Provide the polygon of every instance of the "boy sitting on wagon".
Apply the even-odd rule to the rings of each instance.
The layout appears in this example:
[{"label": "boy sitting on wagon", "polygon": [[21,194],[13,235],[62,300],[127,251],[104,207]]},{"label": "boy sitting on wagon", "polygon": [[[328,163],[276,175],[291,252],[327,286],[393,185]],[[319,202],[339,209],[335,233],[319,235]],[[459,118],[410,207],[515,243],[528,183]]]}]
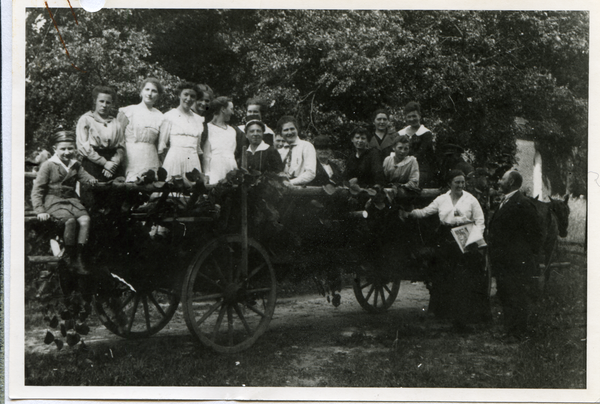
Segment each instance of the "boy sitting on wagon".
[{"label": "boy sitting on wagon", "polygon": [[[32,204],[39,221],[45,221],[53,217],[64,224],[65,262],[80,275],[90,275],[83,262],[83,250],[88,239],[90,223],[90,217],[75,191],[76,182],[80,181],[92,185],[96,184],[98,180],[85,171],[75,157],[77,152],[75,132],[69,131],[59,131],[51,136],[51,144],[55,154],[41,165],[31,193]],[[79,232],[76,231],[79,224]]]}]

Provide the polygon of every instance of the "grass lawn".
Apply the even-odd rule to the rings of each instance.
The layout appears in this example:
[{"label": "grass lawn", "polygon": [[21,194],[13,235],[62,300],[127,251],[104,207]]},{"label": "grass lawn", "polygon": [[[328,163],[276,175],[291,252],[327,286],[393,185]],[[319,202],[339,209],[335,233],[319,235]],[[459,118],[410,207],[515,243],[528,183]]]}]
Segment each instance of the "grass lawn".
[{"label": "grass lawn", "polygon": [[493,298],[494,326],[476,328],[474,332],[464,335],[453,333],[447,323],[427,317],[418,307],[394,309],[383,315],[369,315],[358,309],[342,315],[328,316],[337,313],[331,306],[323,315],[279,314],[282,318],[296,315],[293,321],[279,322],[247,351],[230,355],[218,354],[197,344],[184,329],[174,334],[163,331],[154,337],[139,341],[110,338],[90,344],[86,350],[76,348],[42,353],[27,352],[25,357],[27,385],[170,386],[225,386],[434,387],[519,388],[586,388],[586,257],[565,252],[572,265],[554,271],[545,296],[534,305],[530,340],[515,344],[506,344],[497,339],[500,330],[499,305]]},{"label": "grass lawn", "polygon": [[325,387],[443,387],[486,388],[548,388],[577,389],[586,388],[587,310],[587,259],[582,249],[585,227],[585,200],[573,198],[569,203],[571,210],[569,236],[562,242],[557,260],[572,264],[554,269],[545,295],[533,305],[529,340],[508,345],[497,338],[501,331],[500,305],[494,295],[492,299],[494,322],[492,326],[479,326],[469,334],[452,333],[449,323],[425,315],[428,295],[422,284],[403,282],[399,299],[386,314],[372,316],[361,310],[348,289],[342,292],[344,304],[335,309],[321,296],[302,298],[308,289],[314,291],[312,281],[279,285],[280,298],[270,329],[248,350],[232,355],[219,354],[201,346],[189,334],[184,324],[180,308],[165,330],[151,338],[137,341],[124,340],[113,336],[102,327],[94,315],[89,321],[93,333],[106,335],[83,347],[65,348],[59,352],[43,345],[44,327],[38,304],[26,304],[26,330],[25,381],[27,385],[80,386],[302,386]]}]

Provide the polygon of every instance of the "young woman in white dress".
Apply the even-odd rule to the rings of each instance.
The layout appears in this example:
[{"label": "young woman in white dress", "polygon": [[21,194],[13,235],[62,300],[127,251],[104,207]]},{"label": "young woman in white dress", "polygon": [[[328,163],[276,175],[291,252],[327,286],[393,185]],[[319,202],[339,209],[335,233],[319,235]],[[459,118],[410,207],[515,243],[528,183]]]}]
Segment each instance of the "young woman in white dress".
[{"label": "young woman in white dress", "polygon": [[226,177],[227,173],[237,168],[235,156],[238,140],[237,131],[231,126],[227,124],[233,114],[233,102],[227,97],[217,97],[211,103],[210,110],[214,112],[213,118],[207,126],[207,133],[205,133],[202,140],[203,160],[204,173],[209,176],[209,184],[214,184]]},{"label": "young woman in white dress", "polygon": [[125,131],[126,153],[126,182],[134,182],[143,174],[150,170],[157,171],[161,164],[159,158],[157,148],[161,131],[165,130],[165,117],[154,105],[164,93],[164,88],[157,78],[151,78],[144,79],[140,88],[140,96],[142,100],[139,104],[131,105],[119,109],[118,119]]},{"label": "young woman in white dress", "polygon": [[184,174],[197,169],[202,172],[199,156],[203,154],[199,144],[200,137],[203,127],[204,118],[194,113],[191,109],[197,99],[197,95],[193,83],[183,82],[177,88],[177,92],[180,102],[178,107],[171,110],[164,114],[164,116],[167,122],[165,127],[164,134],[161,130],[158,153],[163,154],[168,149],[163,163],[163,167],[168,173],[167,180],[174,176],[182,176],[183,180],[186,185],[191,185]]},{"label": "young woman in white dress", "polygon": [[206,84],[198,84],[194,87],[197,93],[197,100],[192,110],[199,115],[205,118],[209,115],[209,109],[211,101],[214,99],[214,93],[212,89]]}]

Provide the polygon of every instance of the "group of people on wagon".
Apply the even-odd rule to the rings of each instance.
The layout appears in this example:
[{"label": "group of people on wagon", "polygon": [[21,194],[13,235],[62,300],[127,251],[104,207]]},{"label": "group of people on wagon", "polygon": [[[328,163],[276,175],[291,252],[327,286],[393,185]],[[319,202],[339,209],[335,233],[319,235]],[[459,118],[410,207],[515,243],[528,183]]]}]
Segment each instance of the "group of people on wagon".
[{"label": "group of people on wagon", "polygon": [[414,190],[438,186],[438,172],[432,132],[421,124],[421,111],[418,103],[412,101],[404,109],[405,119],[410,124],[398,132],[391,131],[390,114],[382,109],[375,111],[373,118],[373,132],[362,126],[357,126],[351,134],[352,151],[346,160],[343,172],[333,161],[332,142],[328,136],[317,136],[312,143],[301,139],[301,128],[292,116],[284,116],[278,122],[275,132],[261,120],[266,104],[260,99],[249,99],[246,104],[245,125],[233,126],[229,122],[234,113],[232,100],[227,97],[216,97],[208,85],[183,82],[176,89],[179,105],[164,114],[154,107],[165,91],[159,80],[148,77],[140,87],[141,103],[120,108],[114,115],[117,94],[111,87],[99,86],[92,91],[93,109],[80,117],[75,130],[77,149],[83,168],[101,182],[124,176],[127,182],[134,182],[150,170],[155,171],[162,166],[170,176],[182,176],[185,182],[190,185],[184,174],[196,169],[205,174],[209,184],[214,184],[225,178],[226,174],[240,165],[243,146],[247,146],[249,167],[256,170],[278,172],[286,176],[290,185],[323,185],[327,183],[340,184],[344,180],[356,178],[361,187],[397,183]]},{"label": "group of people on wagon", "polygon": [[[364,187],[393,184],[411,191],[439,186],[439,170],[435,152],[433,134],[421,123],[422,115],[418,102],[410,102],[403,108],[407,126],[399,131],[391,130],[389,113],[382,109],[373,112],[373,133],[360,125],[350,133],[351,151],[342,170],[334,163],[331,138],[319,135],[311,142],[301,139],[301,129],[294,117],[285,115],[278,120],[275,132],[261,120],[266,106],[260,99],[248,99],[246,107],[245,125],[235,126],[229,124],[235,111],[232,99],[222,96],[216,97],[208,85],[183,82],[176,88],[179,105],[164,114],[154,107],[165,91],[159,80],[148,77],[140,86],[141,103],[123,107],[113,114],[118,97],[112,87],[99,86],[92,90],[93,109],[81,116],[74,132],[62,131],[51,136],[55,155],[41,166],[32,193],[33,206],[40,220],[47,220],[51,216],[65,223],[65,254],[79,274],[88,274],[81,255],[88,238],[90,216],[75,194],[75,181],[91,184],[123,176],[127,182],[134,182],[149,171],[157,171],[162,165],[169,177],[181,176],[186,184],[191,185],[185,174],[195,169],[205,174],[207,184],[215,184],[225,178],[227,173],[240,166],[244,145],[248,169],[281,174],[289,186],[340,184],[345,180],[356,179],[359,185]],[[470,322],[485,321],[491,318],[486,288],[483,253],[476,247],[470,247],[464,255],[450,235],[450,228],[472,222],[483,235],[485,226],[483,211],[476,198],[464,190],[468,163],[463,171],[455,169],[447,173],[448,191],[437,198],[428,206],[405,213],[405,218],[421,218],[437,215],[441,224],[437,243],[438,269],[431,274],[432,284],[430,310],[436,315],[452,318],[457,328],[462,329]],[[449,154],[456,154],[457,146]]]}]

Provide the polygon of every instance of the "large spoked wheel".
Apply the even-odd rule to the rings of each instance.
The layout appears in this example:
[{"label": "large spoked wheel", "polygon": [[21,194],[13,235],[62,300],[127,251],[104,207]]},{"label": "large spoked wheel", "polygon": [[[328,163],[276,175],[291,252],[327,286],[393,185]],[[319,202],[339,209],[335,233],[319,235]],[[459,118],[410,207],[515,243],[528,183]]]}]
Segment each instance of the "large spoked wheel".
[{"label": "large spoked wheel", "polygon": [[176,290],[168,287],[160,288],[138,286],[135,291],[124,283],[119,282],[109,294],[94,295],[93,305],[97,315],[104,326],[113,333],[123,338],[132,339],[145,338],[157,333],[166,326],[175,313],[179,304],[179,296]]},{"label": "large spoked wheel", "polygon": [[276,281],[274,271],[267,252],[254,240],[249,240],[248,249],[247,271],[244,277],[242,267],[242,238],[238,235],[230,235],[213,240],[202,249],[188,268],[184,281],[182,296],[185,321],[190,331],[204,344],[219,352],[229,353],[241,351],[251,346],[267,329],[273,314],[276,302]]},{"label": "large spoked wheel", "polygon": [[371,313],[383,313],[391,306],[396,299],[399,292],[400,284],[401,280],[399,276],[395,276],[378,273],[378,271],[371,271],[368,273],[356,273],[353,283],[353,291],[358,302],[362,308]]}]

